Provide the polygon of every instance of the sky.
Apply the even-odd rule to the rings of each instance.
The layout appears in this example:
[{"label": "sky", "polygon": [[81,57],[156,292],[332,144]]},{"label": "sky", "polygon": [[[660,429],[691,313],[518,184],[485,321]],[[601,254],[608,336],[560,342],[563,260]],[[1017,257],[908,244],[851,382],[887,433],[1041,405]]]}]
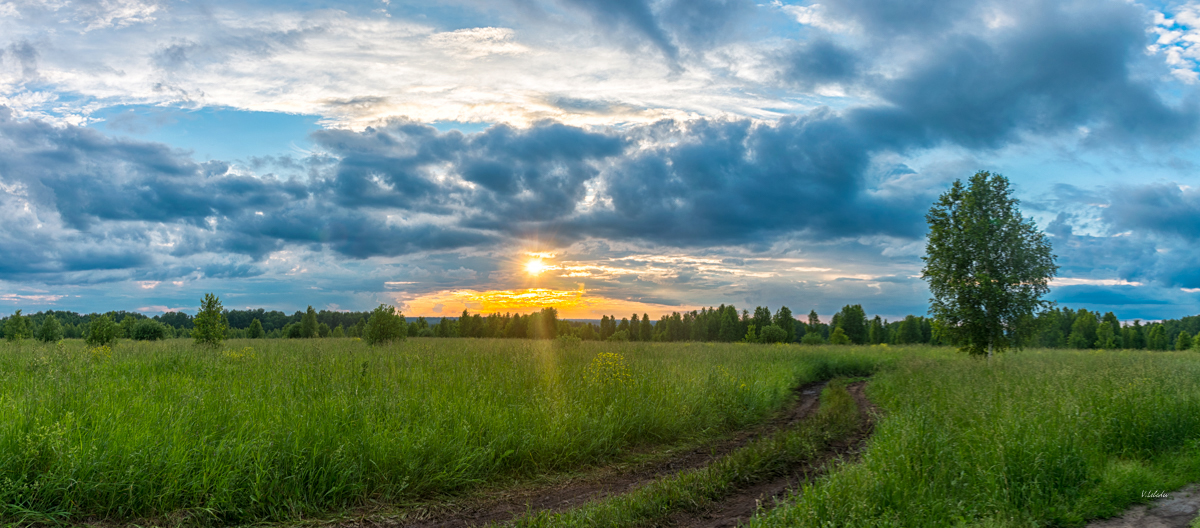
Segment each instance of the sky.
[{"label": "sky", "polygon": [[819,313],[825,320],[847,303],[890,319],[927,312],[929,292],[921,276],[929,207],[953,182],[985,169],[1009,178],[1023,213],[1049,235],[1060,268],[1048,298],[1068,307],[1115,312],[1122,320],[1176,318],[1200,311],[1200,3],[1141,3],[1124,0],[825,0],[814,2],[719,0],[483,0],[326,2],[94,0],[0,0],[0,314],[46,310],[195,312],[204,293],[217,293],[226,308],[364,310],[390,303],[410,317],[529,311],[552,305],[569,318],[665,314],[721,304]]}]

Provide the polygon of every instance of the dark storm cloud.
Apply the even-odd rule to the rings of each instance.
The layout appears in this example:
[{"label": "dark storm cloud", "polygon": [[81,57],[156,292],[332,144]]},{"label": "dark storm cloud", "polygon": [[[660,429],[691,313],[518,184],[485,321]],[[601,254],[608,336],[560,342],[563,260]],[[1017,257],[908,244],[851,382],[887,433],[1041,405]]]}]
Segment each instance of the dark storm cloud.
[{"label": "dark storm cloud", "polygon": [[1137,287],[1125,286],[1104,287],[1100,286],[1066,286],[1054,288],[1053,294],[1058,303],[1069,305],[1083,304],[1106,305],[1110,306],[1119,305],[1159,305],[1168,304],[1168,302],[1157,298],[1146,296],[1146,290]]},{"label": "dark storm cloud", "polygon": [[1200,239],[1200,191],[1193,189],[1185,190],[1174,184],[1161,183],[1134,187],[1124,186],[1114,190],[1111,196],[1111,203],[1103,212],[1103,217],[1117,231],[1133,231],[1165,235],[1176,235],[1192,242]]},{"label": "dark storm cloud", "polygon": [[854,51],[826,39],[819,39],[796,46],[788,50],[779,59],[782,80],[805,90],[824,84],[847,83],[855,81],[860,73],[859,65],[860,60]]}]

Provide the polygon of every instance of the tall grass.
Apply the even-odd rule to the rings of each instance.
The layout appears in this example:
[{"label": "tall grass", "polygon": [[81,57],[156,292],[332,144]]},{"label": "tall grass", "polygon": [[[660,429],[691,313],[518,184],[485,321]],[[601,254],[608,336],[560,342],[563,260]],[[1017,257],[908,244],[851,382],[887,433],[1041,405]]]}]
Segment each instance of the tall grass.
[{"label": "tall grass", "polygon": [[9,520],[107,518],[115,520],[180,514],[219,523],[291,518],[376,501],[395,501],[457,491],[488,481],[571,469],[612,460],[634,447],[656,446],[711,437],[762,419],[788,399],[790,387],[806,381],[873,370],[881,358],[874,354],[803,350],[798,347],[703,344],[587,343],[561,348],[550,342],[419,338],[380,349],[347,339],[275,341],[231,341],[221,350],[198,348],[183,340],[155,343],[122,342],[114,349],[90,349],[78,342],[0,347],[0,516]]},{"label": "tall grass", "polygon": [[800,497],[755,519],[750,526],[1047,526],[1078,525],[1088,518],[1114,515],[1146,491],[1170,489],[1200,478],[1200,357],[1194,353],[1067,351],[1030,351],[1011,353],[989,364],[934,351],[912,355],[872,381],[868,394],[887,411],[860,463],[847,465],[815,485],[805,487]]}]

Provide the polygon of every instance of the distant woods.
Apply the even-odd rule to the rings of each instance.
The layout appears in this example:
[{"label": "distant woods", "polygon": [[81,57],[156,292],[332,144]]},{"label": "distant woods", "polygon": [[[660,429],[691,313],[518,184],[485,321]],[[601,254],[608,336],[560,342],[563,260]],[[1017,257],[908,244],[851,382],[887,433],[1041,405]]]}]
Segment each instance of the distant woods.
[{"label": "distant woods", "polygon": [[[773,311],[764,306],[745,311],[729,305],[661,316],[656,322],[644,314],[626,317],[604,316],[598,323],[562,320],[553,307],[527,314],[474,314],[464,311],[458,317],[406,318],[396,311],[397,321],[385,331],[390,338],[417,337],[443,337],[552,339],[566,335],[585,340],[674,342],[679,341],[827,344],[913,344],[954,345],[932,318],[910,315],[897,321],[867,316],[861,305],[846,305],[825,324],[815,311],[797,315],[785,306]],[[1122,325],[1113,313],[1102,314],[1084,309],[1051,308],[1024,322],[1030,330],[1028,338],[1016,344],[1022,347],[1157,350],[1200,349],[1200,316],[1143,324],[1138,320]],[[0,337],[8,340],[77,338],[107,341],[106,336],[90,336],[93,327],[103,327],[116,338],[142,340],[194,337],[195,318],[183,312],[169,312],[153,317],[122,311],[85,315],[64,311],[47,311],[24,316],[21,312],[0,320]],[[311,307],[289,315],[281,311],[251,310],[223,310],[227,338],[306,338],[347,337],[372,338],[367,327],[373,312],[316,311]]]}]

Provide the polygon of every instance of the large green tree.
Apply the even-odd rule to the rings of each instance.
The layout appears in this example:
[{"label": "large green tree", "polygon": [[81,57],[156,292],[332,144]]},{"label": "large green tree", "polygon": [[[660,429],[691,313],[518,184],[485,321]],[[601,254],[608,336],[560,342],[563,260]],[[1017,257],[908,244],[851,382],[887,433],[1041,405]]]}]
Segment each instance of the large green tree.
[{"label": "large green tree", "polygon": [[937,201],[926,216],[930,229],[922,275],[928,282],[932,294],[930,312],[963,350],[972,354],[988,354],[1008,348],[1026,326],[1018,324],[1023,317],[1028,318],[1034,310],[1047,305],[1041,298],[1049,289],[1049,282],[1058,270],[1049,241],[1031,220],[1022,217],[1006,177],[982,171],[972,176],[966,185],[959,179]]},{"label": "large green tree", "polygon": [[31,337],[30,323],[27,317],[21,315],[22,310],[18,309],[13,315],[9,317],[5,325],[4,330],[5,338],[9,341],[18,341],[24,338]]}]

